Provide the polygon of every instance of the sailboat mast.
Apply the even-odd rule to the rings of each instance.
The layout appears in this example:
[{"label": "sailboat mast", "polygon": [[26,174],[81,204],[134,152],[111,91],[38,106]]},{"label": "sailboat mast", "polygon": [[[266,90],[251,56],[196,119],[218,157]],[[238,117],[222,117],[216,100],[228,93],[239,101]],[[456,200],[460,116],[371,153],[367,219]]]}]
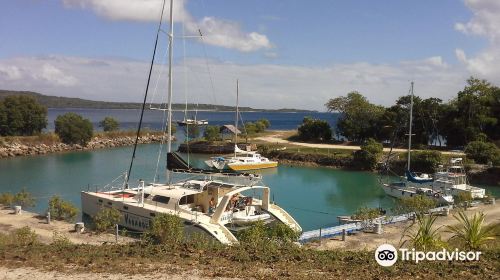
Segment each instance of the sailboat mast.
[{"label": "sailboat mast", "polygon": [[238,138],[238,130],[239,112],[239,81],[237,78],[237,82],[236,93],[237,93],[236,98],[236,109],[235,126],[235,146],[234,155],[236,158],[236,150]]},{"label": "sailboat mast", "polygon": [[[170,31],[168,35],[169,43],[169,66],[168,85],[169,83],[168,92],[168,129],[167,152],[169,153],[171,152],[172,132],[172,101],[173,85],[172,81],[173,81],[172,77],[173,73],[172,71],[173,53],[173,38],[174,34],[173,13],[173,0],[170,0]],[[167,182],[170,182],[170,175],[167,168],[166,178],[167,176]]]},{"label": "sailboat mast", "polygon": [[411,87],[410,92],[411,90],[410,103],[410,108],[409,127],[409,131],[408,150],[408,156],[407,169],[410,170],[410,165],[411,147],[412,130],[412,126],[413,102],[413,98],[414,94],[413,90],[414,86],[414,82],[412,80],[411,85]]}]

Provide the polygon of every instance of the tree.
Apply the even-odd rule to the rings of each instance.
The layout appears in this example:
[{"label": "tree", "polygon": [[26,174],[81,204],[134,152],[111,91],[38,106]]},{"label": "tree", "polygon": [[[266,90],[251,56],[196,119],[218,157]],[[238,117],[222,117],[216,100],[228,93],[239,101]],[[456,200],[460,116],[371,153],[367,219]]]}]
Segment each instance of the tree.
[{"label": "tree", "polygon": [[220,127],[208,125],[205,129],[204,134],[204,138],[208,141],[216,141],[221,139]]},{"label": "tree", "polygon": [[302,124],[298,127],[298,138],[305,141],[327,141],[331,140],[332,136],[331,128],[327,121],[316,119],[309,117],[305,117]]},{"label": "tree", "polygon": [[325,105],[330,112],[339,112],[340,116],[337,123],[337,132],[352,141],[361,142],[370,137],[377,138],[380,129],[378,126],[378,122],[384,112],[384,108],[370,103],[366,98],[357,91],[353,91],[348,93],[346,97],[338,97],[329,100]]},{"label": "tree", "polygon": [[55,121],[55,132],[65,144],[75,144],[86,145],[90,140],[93,134],[93,128],[92,123],[88,120],[77,114],[71,112],[63,115],[58,116]]},{"label": "tree", "polygon": [[487,164],[489,162],[495,162],[499,160],[500,156],[500,150],[495,144],[481,141],[472,141],[466,146],[465,151],[466,155],[477,163]]},{"label": "tree", "polygon": [[355,151],[353,157],[353,165],[359,169],[366,170],[372,170],[376,168],[378,157],[383,151],[383,146],[375,140],[370,138],[361,146],[361,150]]},{"label": "tree", "polygon": [[411,157],[410,162],[412,170],[417,172],[432,173],[436,172],[442,160],[442,156],[440,152],[436,151],[415,151],[411,153]]},{"label": "tree", "polygon": [[14,203],[22,206],[22,208],[35,206],[35,200],[31,193],[28,192],[23,188],[21,191],[14,195]]},{"label": "tree", "polygon": [[2,101],[0,101],[0,135],[5,136],[19,135],[26,136],[37,134],[41,132],[47,125],[47,108],[36,101],[36,99],[30,96],[8,96]]},{"label": "tree", "polygon": [[73,221],[75,218],[78,212],[78,210],[75,206],[68,202],[63,200],[59,197],[59,196],[55,195],[50,198],[49,203],[49,211],[51,215],[51,217],[57,220]]},{"label": "tree", "polygon": [[107,116],[109,117],[105,117],[102,121],[99,122],[99,127],[102,127],[105,132],[111,131],[115,131],[119,129],[119,122],[115,119],[111,117]]},{"label": "tree", "polygon": [[450,240],[454,239],[465,244],[466,248],[470,250],[478,250],[489,240],[494,239],[494,226],[484,226],[485,214],[481,212],[475,213],[472,217],[468,217],[463,211],[459,211],[457,215],[453,215],[454,217],[461,224],[454,226],[447,226],[448,232],[454,233]]}]

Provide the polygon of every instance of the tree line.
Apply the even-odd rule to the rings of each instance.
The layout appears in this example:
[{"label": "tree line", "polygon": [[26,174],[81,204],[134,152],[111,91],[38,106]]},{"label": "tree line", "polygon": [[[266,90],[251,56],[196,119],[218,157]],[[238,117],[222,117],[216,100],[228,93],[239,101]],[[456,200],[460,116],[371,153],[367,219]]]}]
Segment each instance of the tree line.
[{"label": "tree line", "polygon": [[[435,97],[424,99],[414,95],[413,104],[413,119],[412,134],[416,134],[411,138],[416,145],[428,145],[429,141],[441,145],[444,139],[448,147],[462,147],[473,141],[498,141],[500,137],[500,88],[486,81],[472,77],[467,80],[467,84],[464,89],[458,92],[456,97],[447,102]],[[372,104],[360,92],[353,91],[344,96],[331,99],[325,104],[329,112],[339,112],[340,116],[337,123],[336,132],[351,141],[361,143],[371,138],[381,141],[390,141],[396,143],[405,143],[407,138],[410,101],[410,95],[400,97],[393,106],[388,107]]]}]

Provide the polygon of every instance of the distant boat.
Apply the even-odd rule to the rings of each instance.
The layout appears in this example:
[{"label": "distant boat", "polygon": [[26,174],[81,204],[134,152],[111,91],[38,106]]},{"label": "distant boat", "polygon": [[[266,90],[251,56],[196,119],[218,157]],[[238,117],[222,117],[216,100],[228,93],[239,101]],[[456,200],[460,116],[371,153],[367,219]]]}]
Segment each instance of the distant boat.
[{"label": "distant boat", "polygon": [[411,154],[412,121],[413,105],[413,81],[411,84],[411,96],[408,141],[408,155],[407,168],[405,172],[405,180],[389,183],[383,183],[382,187],[387,195],[398,198],[411,197],[418,195],[425,196],[434,200],[441,204],[452,204],[454,201],[453,197],[444,190],[435,191],[432,186],[434,179],[425,174],[418,175],[410,170]]},{"label": "distant boat", "polygon": [[[234,156],[230,157],[213,157],[205,161],[208,166],[219,170],[228,169],[236,171],[244,171],[264,169],[277,167],[278,163],[277,161],[272,161],[265,157],[254,151],[245,151],[238,148],[237,144],[235,144],[234,149]],[[235,143],[237,143],[238,135],[238,130],[239,106],[238,102],[239,98],[239,82],[237,79],[237,89],[235,126]]]},{"label": "distant boat", "polygon": [[201,125],[208,125],[208,120],[204,120],[188,119],[183,119],[185,120],[175,122],[180,126],[180,127],[196,125],[200,126]]}]

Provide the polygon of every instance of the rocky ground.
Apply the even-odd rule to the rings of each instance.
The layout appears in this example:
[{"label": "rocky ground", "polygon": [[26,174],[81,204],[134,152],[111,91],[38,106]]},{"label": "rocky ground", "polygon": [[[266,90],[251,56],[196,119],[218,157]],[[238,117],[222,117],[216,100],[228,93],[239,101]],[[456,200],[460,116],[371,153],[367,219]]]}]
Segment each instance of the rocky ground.
[{"label": "rocky ground", "polygon": [[[116,147],[133,145],[135,142],[135,137],[131,136],[119,136],[111,138],[107,137],[97,136],[92,138],[90,142],[85,146],[77,144],[70,145],[59,142],[47,144],[43,143],[25,143],[19,140],[15,140],[10,142],[4,142],[0,147],[0,158],[5,158],[21,156],[40,155],[69,151],[88,150]],[[153,134],[147,134],[139,137],[138,143],[143,144],[162,141],[165,136]]]}]

